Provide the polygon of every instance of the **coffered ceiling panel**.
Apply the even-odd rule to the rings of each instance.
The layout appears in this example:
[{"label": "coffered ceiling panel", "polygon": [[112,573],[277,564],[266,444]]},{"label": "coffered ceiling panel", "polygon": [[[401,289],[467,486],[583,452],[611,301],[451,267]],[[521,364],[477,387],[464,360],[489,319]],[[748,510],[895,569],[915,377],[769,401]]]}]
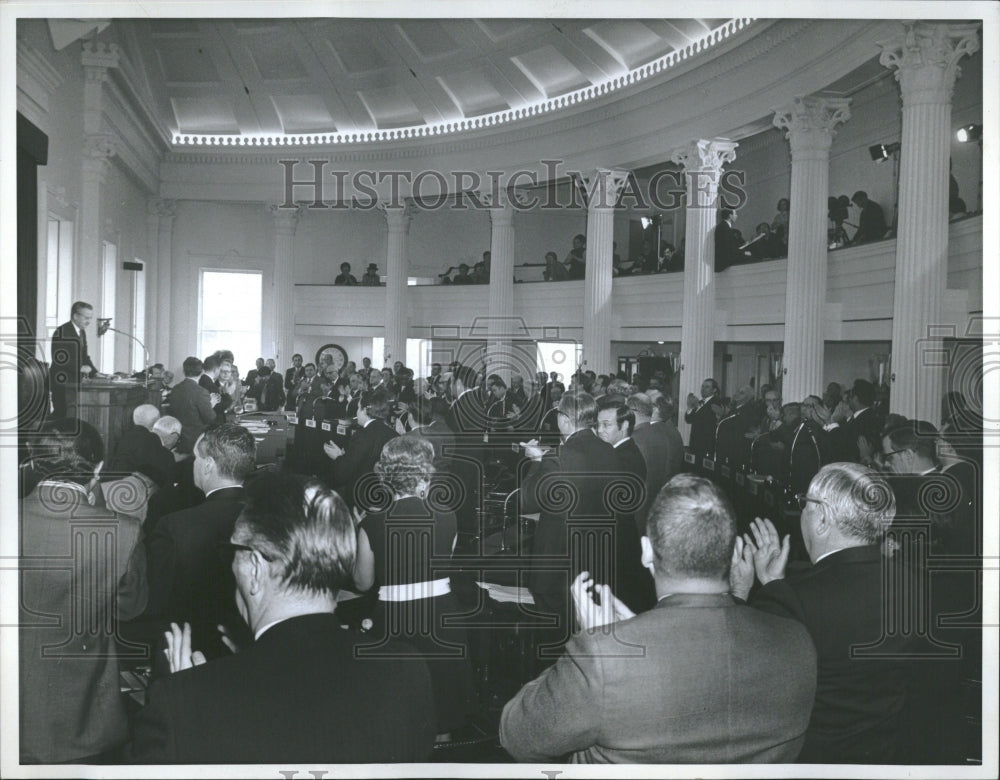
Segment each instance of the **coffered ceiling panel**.
[{"label": "coffered ceiling panel", "polygon": [[269,136],[309,135],[390,139],[401,128],[455,131],[558,109],[561,97],[574,95],[572,103],[604,93],[612,80],[619,86],[631,82],[637,68],[645,68],[647,75],[670,66],[662,59],[688,46],[683,57],[707,56],[709,36],[715,43],[742,31],[750,20],[644,19],[377,19],[282,18],[278,19],[129,19],[114,22],[139,49],[132,57],[143,82],[150,84],[150,102],[163,114],[156,119],[176,143],[213,143],[211,135],[242,136],[237,142],[257,143]]}]

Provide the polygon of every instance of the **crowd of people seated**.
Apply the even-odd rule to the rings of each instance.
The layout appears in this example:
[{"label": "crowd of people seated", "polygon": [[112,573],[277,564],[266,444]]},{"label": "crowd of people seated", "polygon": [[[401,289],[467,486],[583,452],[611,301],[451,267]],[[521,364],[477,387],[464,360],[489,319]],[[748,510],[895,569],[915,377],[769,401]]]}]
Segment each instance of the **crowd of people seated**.
[{"label": "crowd of people seated", "polygon": [[335,286],[380,286],[382,283],[378,270],[378,266],[375,262],[369,264],[359,283],[356,277],[352,274],[350,263],[345,262],[340,264],[340,272],[336,277],[334,281]]},{"label": "crowd of people seated", "polygon": [[[326,352],[317,366],[296,355],[284,373],[263,357],[241,382],[231,351],[187,360],[168,397],[169,415],[143,404],[112,453],[87,423],[52,418],[32,445],[20,477],[23,554],[44,557],[66,550],[67,518],[116,531],[118,541],[69,577],[41,568],[23,574],[21,615],[69,615],[83,587],[96,619],[58,664],[41,650],[60,645],[58,623],[21,630],[21,760],[30,763],[131,761],[139,763],[421,762],[466,732],[489,700],[501,707],[493,731],[508,759],[530,762],[738,763],[961,763],[961,680],[975,659],[976,633],[968,628],[935,629],[935,640],[961,648],[962,663],[921,657],[920,633],[886,633],[883,582],[928,577],[926,557],[913,556],[917,536],[937,555],[982,556],[980,423],[958,393],[945,398],[942,428],[892,414],[887,390],[862,379],[800,399],[783,399],[777,386],[740,386],[728,400],[712,377],[685,400],[690,441],[682,442],[669,374],[617,376],[578,369],[565,383],[558,374],[506,375],[435,363],[425,377],[400,362],[378,369],[368,358],[336,368]],[[484,474],[502,450],[512,459],[514,532],[528,527],[532,555],[509,559],[539,615],[531,676],[502,698],[472,648],[489,623],[462,622],[489,600],[460,572],[459,536],[481,532]],[[779,530],[779,517],[741,520],[738,493],[714,466],[781,485],[798,518],[797,544]],[[255,439],[234,414],[250,402],[296,420],[294,446],[280,468],[257,468]],[[956,570],[934,580],[927,618],[975,608],[975,572]],[[145,706],[128,708],[121,694],[117,646],[152,648]],[[878,650],[862,662],[851,654],[868,645]]]}]

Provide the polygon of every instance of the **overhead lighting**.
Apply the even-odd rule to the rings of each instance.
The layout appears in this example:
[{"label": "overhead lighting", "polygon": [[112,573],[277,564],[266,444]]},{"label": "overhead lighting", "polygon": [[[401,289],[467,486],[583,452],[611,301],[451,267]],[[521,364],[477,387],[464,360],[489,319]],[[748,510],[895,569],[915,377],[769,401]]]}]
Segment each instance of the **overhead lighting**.
[{"label": "overhead lighting", "polygon": [[901,145],[899,142],[885,144],[878,144],[870,146],[869,150],[872,160],[878,162],[891,158],[896,153],[900,151]]},{"label": "overhead lighting", "polygon": [[958,129],[956,133],[956,139],[961,143],[980,141],[982,137],[982,126],[977,124],[969,124]]},{"label": "overhead lighting", "polygon": [[666,342],[662,341],[658,341],[657,343],[658,345],[662,345]]}]

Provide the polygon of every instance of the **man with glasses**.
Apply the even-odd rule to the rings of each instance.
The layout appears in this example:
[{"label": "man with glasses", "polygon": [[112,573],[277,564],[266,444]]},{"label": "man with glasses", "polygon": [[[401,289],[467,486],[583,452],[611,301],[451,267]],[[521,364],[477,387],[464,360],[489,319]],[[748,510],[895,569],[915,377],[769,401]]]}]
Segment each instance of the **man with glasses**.
[{"label": "man with glasses", "polygon": [[196,506],[161,517],[147,542],[149,597],[147,617],[169,621],[188,621],[193,625],[197,642],[211,655],[223,654],[225,650],[217,631],[219,623],[237,626],[232,601],[232,579],[228,571],[217,562],[215,548],[217,543],[228,539],[236,519],[244,505],[243,482],[255,467],[255,440],[248,430],[238,425],[228,423],[209,427],[194,446],[193,482],[205,495],[204,501]]},{"label": "man with glasses", "polygon": [[834,463],[824,466],[812,480],[806,493],[798,495],[803,541],[812,566],[786,576],[791,537],[780,537],[770,520],[754,520],[749,533],[737,545],[731,577],[734,596],[747,598],[755,575],[761,586],[750,601],[754,607],[804,623],[818,652],[818,688],[805,743],[798,760],[802,763],[844,763],[877,764],[899,762],[900,724],[906,698],[906,655],[911,647],[911,636],[886,630],[891,601],[902,594],[882,594],[887,566],[901,566],[899,559],[884,558],[881,543],[895,513],[895,498],[885,479],[856,463]]},{"label": "man with glasses", "polygon": [[376,657],[366,655],[353,634],[341,628],[334,611],[339,590],[351,587],[356,553],[355,529],[350,512],[337,494],[283,473],[264,473],[247,486],[247,505],[221,544],[236,586],[230,593],[253,638],[236,654],[206,663],[187,625],[173,625],[168,636],[167,654],[172,674],[150,686],[146,707],[135,718],[129,757],[137,763],[244,764],[419,762],[427,760],[434,742],[434,706],[427,664],[388,640]]}]

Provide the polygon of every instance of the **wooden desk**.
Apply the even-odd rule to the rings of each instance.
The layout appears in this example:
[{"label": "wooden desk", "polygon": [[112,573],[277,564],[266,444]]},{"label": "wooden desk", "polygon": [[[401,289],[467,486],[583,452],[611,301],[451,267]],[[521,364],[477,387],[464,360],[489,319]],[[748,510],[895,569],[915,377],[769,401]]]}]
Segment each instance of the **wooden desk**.
[{"label": "wooden desk", "polygon": [[146,389],[142,383],[130,381],[82,380],[79,389],[68,389],[68,394],[75,394],[77,418],[94,426],[100,433],[104,442],[106,457],[113,453],[122,434],[127,427],[132,424],[132,413],[137,406],[148,403],[160,407],[160,391]]},{"label": "wooden desk", "polygon": [[256,412],[242,415],[235,418],[236,423],[248,429],[254,436],[256,444],[256,462],[257,466],[280,463],[284,459],[289,435],[289,426],[284,412]]}]

